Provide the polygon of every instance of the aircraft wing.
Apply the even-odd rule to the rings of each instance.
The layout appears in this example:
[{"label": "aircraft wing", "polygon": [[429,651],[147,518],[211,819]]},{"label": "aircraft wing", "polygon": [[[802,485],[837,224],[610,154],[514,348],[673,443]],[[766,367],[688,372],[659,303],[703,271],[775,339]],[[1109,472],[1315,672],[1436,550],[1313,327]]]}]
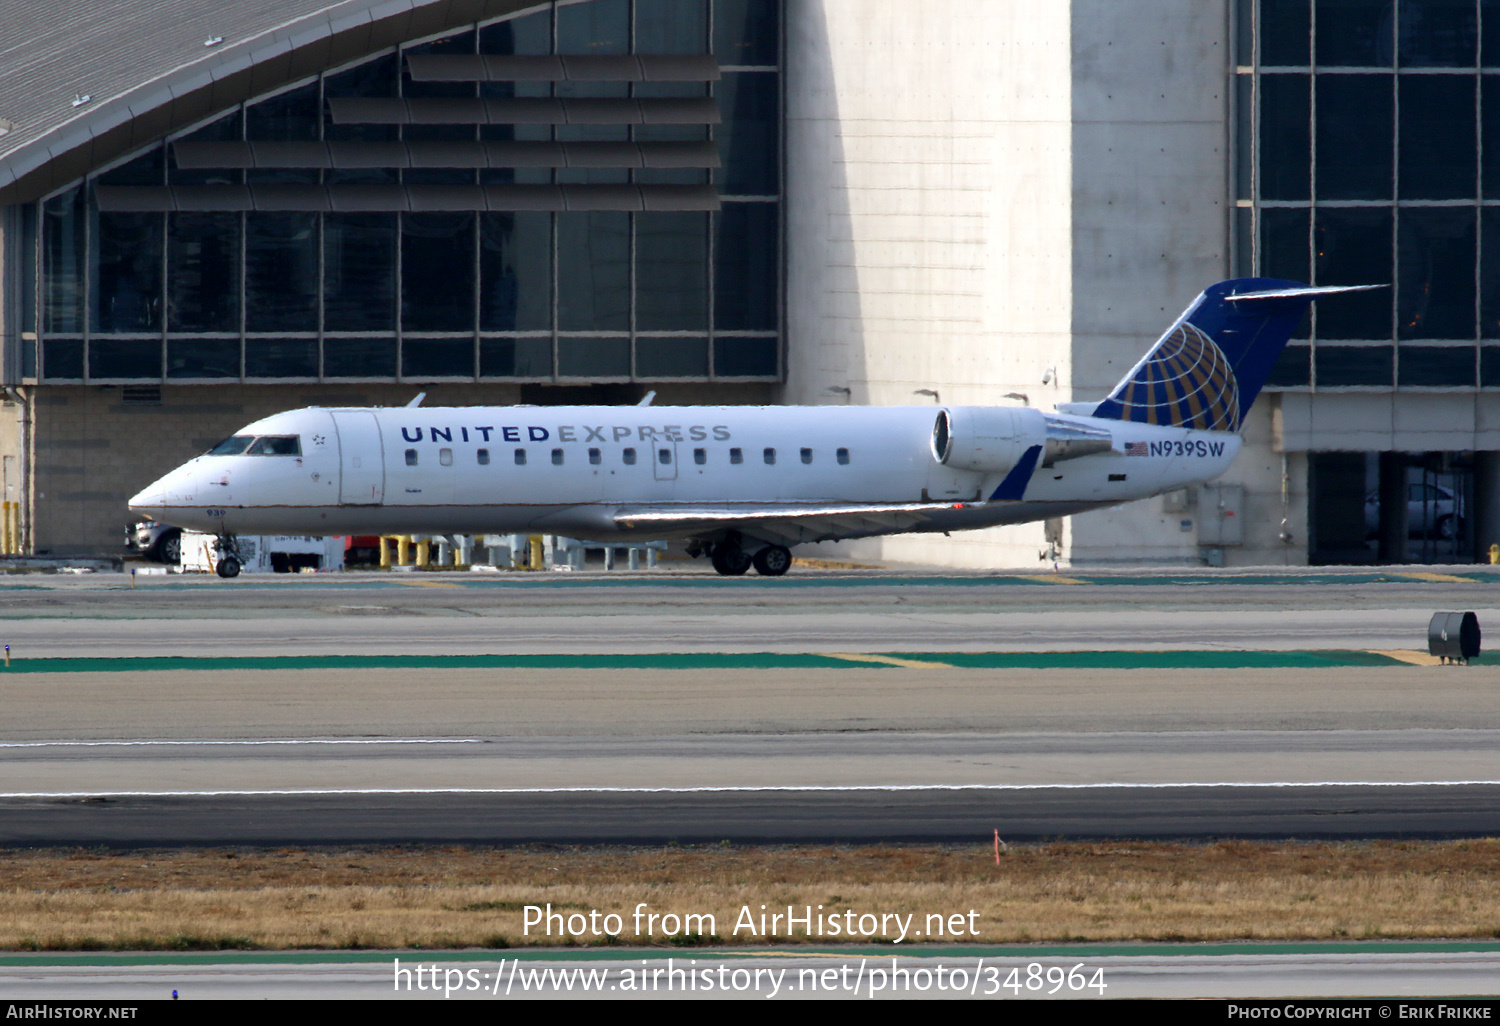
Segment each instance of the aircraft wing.
[{"label": "aircraft wing", "polygon": [[668,505],[622,508],[614,514],[614,522],[623,529],[657,531],[663,536],[707,535],[733,529],[766,541],[785,545],[868,536],[908,530],[925,521],[935,512],[964,506],[952,502],[899,504],[768,504],[746,503]]}]

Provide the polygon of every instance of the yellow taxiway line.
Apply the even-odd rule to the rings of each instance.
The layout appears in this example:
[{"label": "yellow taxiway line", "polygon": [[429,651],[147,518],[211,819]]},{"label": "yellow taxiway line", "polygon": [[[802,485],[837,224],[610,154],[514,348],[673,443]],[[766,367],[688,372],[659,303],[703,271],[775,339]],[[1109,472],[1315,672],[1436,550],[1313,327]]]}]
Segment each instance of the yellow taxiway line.
[{"label": "yellow taxiway line", "polygon": [[1427,666],[1442,665],[1439,657],[1433,656],[1426,652],[1415,650],[1368,650],[1372,654],[1388,657],[1410,665]]},{"label": "yellow taxiway line", "polygon": [[1411,579],[1433,582],[1456,583],[1477,583],[1472,578],[1434,572],[1407,572],[1393,575]]},{"label": "yellow taxiway line", "polygon": [[865,654],[843,653],[822,653],[823,657],[859,662],[863,662],[894,666],[905,668],[955,668],[950,664],[934,661],[922,661],[888,656]]}]

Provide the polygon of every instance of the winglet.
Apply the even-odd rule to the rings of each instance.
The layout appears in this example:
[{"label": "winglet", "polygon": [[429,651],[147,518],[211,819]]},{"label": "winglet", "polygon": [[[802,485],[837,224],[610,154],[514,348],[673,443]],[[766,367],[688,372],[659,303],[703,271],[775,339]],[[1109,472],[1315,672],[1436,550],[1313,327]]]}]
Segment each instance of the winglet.
[{"label": "winglet", "polygon": [[427,392],[420,392],[411,401],[406,404],[406,408],[418,408],[426,396]]},{"label": "winglet", "polygon": [[650,406],[656,395],[656,391],[651,389],[637,404],[637,406],[642,407]]}]

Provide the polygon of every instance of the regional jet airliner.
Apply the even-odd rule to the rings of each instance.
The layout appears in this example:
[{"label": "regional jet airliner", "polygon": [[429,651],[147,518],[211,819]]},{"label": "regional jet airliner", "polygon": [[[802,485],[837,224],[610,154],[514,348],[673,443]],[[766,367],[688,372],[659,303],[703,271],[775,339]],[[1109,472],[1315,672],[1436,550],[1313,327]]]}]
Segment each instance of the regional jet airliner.
[{"label": "regional jet airliner", "polygon": [[1107,507],[1208,481],[1227,470],[1241,446],[1239,429],[1291,333],[1314,298],[1360,287],[1315,287],[1272,279],[1234,279],[1207,288],[1102,401],[1064,404],[1051,413],[1028,407],[672,407],[668,406],[304,408],[259,419],[132,497],[129,508],[165,522],[219,535],[221,576],[237,575],[236,534],[340,535],[546,533],[605,543],[645,539],[683,539],[692,556],[707,556],[719,574],[784,575],[797,544],[908,532],[947,532],[1039,520]]}]

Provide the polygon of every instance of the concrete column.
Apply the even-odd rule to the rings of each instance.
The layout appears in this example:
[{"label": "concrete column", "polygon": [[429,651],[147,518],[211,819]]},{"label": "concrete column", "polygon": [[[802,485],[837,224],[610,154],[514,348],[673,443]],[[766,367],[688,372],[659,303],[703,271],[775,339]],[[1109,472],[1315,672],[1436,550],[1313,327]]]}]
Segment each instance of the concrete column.
[{"label": "concrete column", "polygon": [[1408,562],[1407,471],[1405,454],[1400,452],[1381,452],[1379,456],[1379,561],[1390,565]]},{"label": "concrete column", "polygon": [[1474,559],[1487,563],[1490,544],[1500,543],[1500,452],[1486,451],[1474,454],[1473,510],[1471,514],[1473,523]]},{"label": "concrete column", "polygon": [[628,565],[630,570],[635,571],[640,569],[640,548],[633,546],[628,549]]}]

